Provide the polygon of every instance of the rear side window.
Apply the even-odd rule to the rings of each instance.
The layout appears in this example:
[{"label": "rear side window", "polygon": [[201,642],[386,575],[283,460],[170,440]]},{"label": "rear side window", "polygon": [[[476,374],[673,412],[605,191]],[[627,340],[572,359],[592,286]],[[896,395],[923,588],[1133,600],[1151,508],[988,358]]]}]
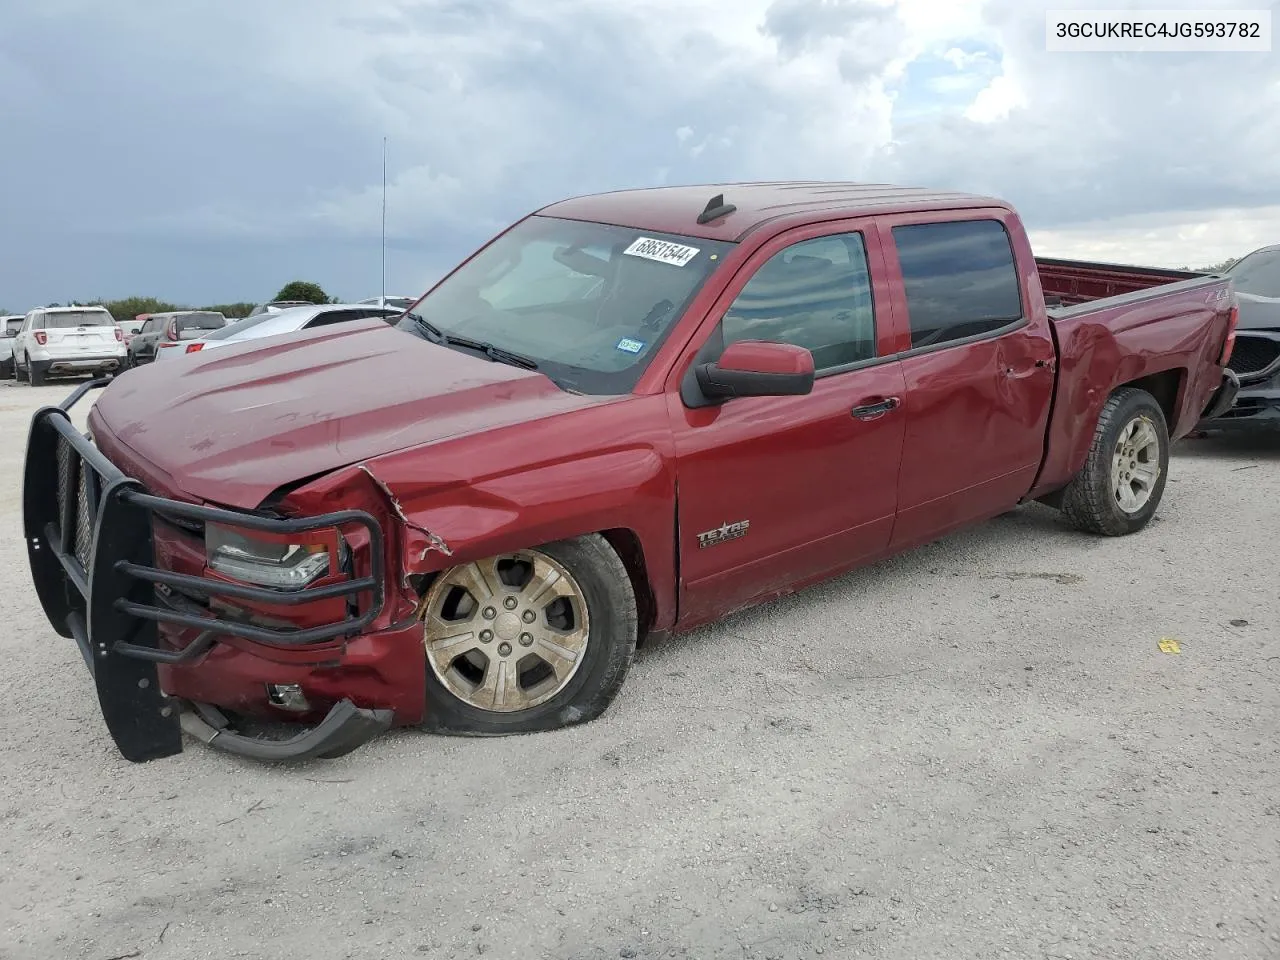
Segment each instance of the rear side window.
[{"label": "rear side window", "polygon": [[308,329],[365,318],[370,315],[368,311],[362,310],[337,310],[321,313],[307,323],[304,328]]},{"label": "rear side window", "polygon": [[1003,225],[997,220],[974,220],[898,226],[892,229],[903,276],[913,348],[924,347],[991,333],[1022,319],[1022,305],[1011,243]]},{"label": "rear side window", "polygon": [[861,234],[855,232],[802,241],[781,250],[762,265],[743,288],[722,319],[724,345],[743,340],[776,341],[804,347],[812,353],[816,372],[820,372],[876,357],[876,329],[867,259]]}]

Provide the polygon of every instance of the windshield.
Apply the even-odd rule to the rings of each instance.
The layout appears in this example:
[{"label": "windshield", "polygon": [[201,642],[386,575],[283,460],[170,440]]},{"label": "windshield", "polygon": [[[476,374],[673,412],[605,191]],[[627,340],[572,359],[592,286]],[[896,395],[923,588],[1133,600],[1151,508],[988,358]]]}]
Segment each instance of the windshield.
[{"label": "windshield", "polygon": [[114,325],[114,321],[110,314],[103,310],[85,310],[81,311],[62,311],[46,313],[44,317],[44,327],[49,329],[72,328],[87,326]]},{"label": "windshield", "polygon": [[[732,247],[731,243],[536,215],[514,226],[452,274],[413,307],[413,312],[449,335],[463,337],[533,358],[541,370],[565,388],[592,394],[621,394],[630,391],[689,300]],[[405,317],[397,327],[422,335],[410,317]]]},{"label": "windshield", "polygon": [[1235,290],[1270,298],[1280,298],[1280,248],[1260,250],[1247,255],[1225,271],[1232,279]]}]

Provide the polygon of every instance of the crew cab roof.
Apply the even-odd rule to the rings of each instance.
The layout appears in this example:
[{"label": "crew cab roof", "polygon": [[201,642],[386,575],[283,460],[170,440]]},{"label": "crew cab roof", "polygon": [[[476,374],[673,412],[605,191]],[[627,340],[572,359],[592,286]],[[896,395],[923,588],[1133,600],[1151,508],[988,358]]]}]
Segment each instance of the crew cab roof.
[{"label": "crew cab roof", "polygon": [[[537,211],[541,215],[606,223],[613,225],[727,241],[738,241],[752,231],[777,219],[828,219],[919,211],[997,206],[1006,209],[1006,202],[985,196],[876,183],[809,181],[783,181],[674,186],[626,190],[581,196],[554,203]],[[698,218],[712,199],[723,193],[723,203],[737,208],[732,212],[699,225]]]}]

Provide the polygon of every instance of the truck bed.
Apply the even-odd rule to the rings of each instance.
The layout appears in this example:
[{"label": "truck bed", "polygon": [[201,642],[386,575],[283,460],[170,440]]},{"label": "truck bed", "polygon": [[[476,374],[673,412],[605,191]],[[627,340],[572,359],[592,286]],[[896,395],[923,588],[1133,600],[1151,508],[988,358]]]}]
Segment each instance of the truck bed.
[{"label": "truck bed", "polygon": [[1048,307],[1064,307],[1122,295],[1208,275],[1201,272],[1087,261],[1036,257],[1035,261]]},{"label": "truck bed", "polygon": [[[1095,423],[1115,384],[1137,384],[1157,398],[1165,413],[1171,440],[1190,434],[1220,383],[1220,369],[1214,362],[1225,344],[1231,303],[1230,280],[1217,275],[1186,271],[1164,271],[1067,261],[1036,261],[1045,263],[1048,276],[1041,275],[1048,300],[1051,283],[1072,304],[1047,308],[1058,355],[1057,379],[1043,466],[1030,497],[1038,498],[1062,488],[1082,466],[1094,435],[1079,428],[1080,423]],[[1093,296],[1103,289],[1121,291],[1105,297]]]}]

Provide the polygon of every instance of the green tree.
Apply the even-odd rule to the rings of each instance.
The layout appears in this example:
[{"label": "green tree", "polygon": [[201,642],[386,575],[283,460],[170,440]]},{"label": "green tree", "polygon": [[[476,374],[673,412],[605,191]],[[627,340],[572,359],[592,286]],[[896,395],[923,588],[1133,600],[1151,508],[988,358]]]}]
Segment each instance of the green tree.
[{"label": "green tree", "polygon": [[202,309],[221,313],[230,320],[235,319],[239,319],[247,317],[256,304],[249,302],[235,302],[233,303],[219,304],[200,308]]},{"label": "green tree", "polygon": [[152,297],[133,296],[116,300],[107,301],[100,299],[83,302],[87,305],[99,305],[105,307],[116,321],[125,321],[132,320],[140,314],[159,313],[168,312],[185,309],[185,306],[175,304]]},{"label": "green tree", "polygon": [[326,304],[332,302],[330,298],[319,285],[311,282],[295,280],[288,283],[276,294],[273,300],[300,301],[318,304]]}]

